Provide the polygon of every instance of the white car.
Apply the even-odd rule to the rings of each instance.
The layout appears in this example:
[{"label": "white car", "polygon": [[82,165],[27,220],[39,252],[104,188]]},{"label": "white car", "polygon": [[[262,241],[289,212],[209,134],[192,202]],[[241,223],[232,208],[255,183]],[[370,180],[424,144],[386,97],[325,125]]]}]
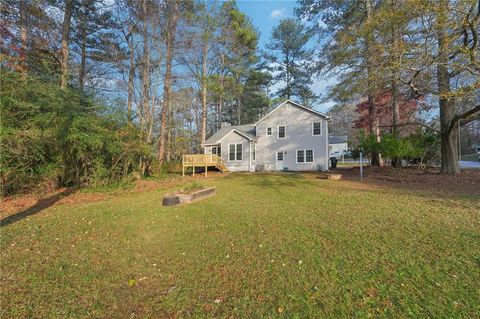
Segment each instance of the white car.
[{"label": "white car", "polygon": [[338,151],[334,151],[336,152],[332,152],[329,154],[329,158],[330,157],[340,158],[341,156],[340,152]]}]

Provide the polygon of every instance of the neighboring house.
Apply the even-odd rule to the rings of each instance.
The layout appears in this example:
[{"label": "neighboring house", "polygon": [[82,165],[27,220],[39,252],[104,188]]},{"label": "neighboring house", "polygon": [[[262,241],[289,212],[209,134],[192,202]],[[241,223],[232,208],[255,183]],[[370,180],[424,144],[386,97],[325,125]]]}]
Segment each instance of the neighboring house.
[{"label": "neighboring house", "polygon": [[258,171],[287,170],[294,171],[327,170],[329,161],[328,150],[328,117],[324,114],[289,100],[286,100],[254,124],[235,126],[224,126],[202,144],[205,154],[217,154],[222,158],[226,167],[231,171]]},{"label": "neighboring house", "polygon": [[330,136],[329,139],[329,153],[332,155],[336,154],[341,155],[348,151],[348,137],[346,136]]}]

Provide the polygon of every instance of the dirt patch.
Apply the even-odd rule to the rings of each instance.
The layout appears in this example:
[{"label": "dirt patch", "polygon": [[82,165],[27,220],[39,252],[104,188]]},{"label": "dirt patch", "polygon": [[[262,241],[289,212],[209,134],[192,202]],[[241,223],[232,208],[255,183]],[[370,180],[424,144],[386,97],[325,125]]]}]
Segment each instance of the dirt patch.
[{"label": "dirt patch", "polygon": [[[414,168],[403,169],[397,170],[392,168],[380,167],[364,167],[364,184],[373,186],[388,187],[396,187],[413,190],[439,192],[447,194],[460,196],[464,195],[469,196],[480,196],[480,170],[462,170],[460,174],[456,175],[446,175],[440,174],[439,169],[421,170]],[[348,181],[354,181],[358,182],[360,179],[360,172],[357,166],[352,168],[338,168],[332,171],[342,175],[342,179]]]},{"label": "dirt patch", "polygon": [[[47,193],[42,195],[34,194],[26,194],[9,197],[0,201],[0,221],[11,217],[17,213],[19,217],[25,215],[31,215],[51,206],[56,205],[82,203],[102,201],[110,197],[116,196],[126,193],[135,193],[151,191],[157,189],[168,189],[176,187],[179,183],[192,180],[200,180],[205,179],[204,173],[196,173],[195,176],[187,175],[183,178],[180,176],[173,176],[163,180],[140,180],[136,181],[134,187],[127,190],[116,191],[112,193],[92,192],[80,192],[74,189],[62,188]],[[208,171],[208,178],[217,178],[226,176],[229,174],[215,171]]]},{"label": "dirt patch", "polygon": [[[108,197],[109,195],[101,193],[81,193],[74,189],[66,188],[61,188],[41,196],[32,194],[22,195],[7,198],[0,202],[0,221],[1,219],[3,224],[9,217],[14,221],[23,217],[35,214],[46,208],[55,205],[69,204],[76,203],[101,201]],[[13,215],[18,215],[17,217],[13,218]]]}]

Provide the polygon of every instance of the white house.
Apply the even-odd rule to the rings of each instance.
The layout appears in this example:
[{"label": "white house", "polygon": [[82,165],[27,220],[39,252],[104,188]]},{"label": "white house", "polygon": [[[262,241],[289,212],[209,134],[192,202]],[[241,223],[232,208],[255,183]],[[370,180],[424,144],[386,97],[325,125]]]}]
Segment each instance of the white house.
[{"label": "white house", "polygon": [[221,156],[226,167],[231,171],[264,171],[281,170],[298,171],[327,170],[329,161],[328,142],[328,117],[322,113],[289,100],[286,100],[254,124],[235,126],[224,126],[209,138],[203,145],[205,154],[215,154]]},{"label": "white house", "polygon": [[340,156],[346,152],[348,151],[348,137],[346,136],[330,136],[329,139],[329,152],[331,156]]}]

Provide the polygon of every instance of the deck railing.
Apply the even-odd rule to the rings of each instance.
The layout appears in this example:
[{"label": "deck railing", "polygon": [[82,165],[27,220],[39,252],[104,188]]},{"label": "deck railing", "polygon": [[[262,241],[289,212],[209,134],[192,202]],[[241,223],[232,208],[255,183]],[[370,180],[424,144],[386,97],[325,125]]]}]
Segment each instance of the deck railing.
[{"label": "deck railing", "polygon": [[223,161],[221,157],[217,155],[213,154],[191,154],[187,155],[182,155],[182,165],[183,171],[182,175],[184,175],[185,167],[193,167],[193,176],[195,173],[195,167],[205,167],[205,177],[207,170],[208,166],[223,167]]}]

